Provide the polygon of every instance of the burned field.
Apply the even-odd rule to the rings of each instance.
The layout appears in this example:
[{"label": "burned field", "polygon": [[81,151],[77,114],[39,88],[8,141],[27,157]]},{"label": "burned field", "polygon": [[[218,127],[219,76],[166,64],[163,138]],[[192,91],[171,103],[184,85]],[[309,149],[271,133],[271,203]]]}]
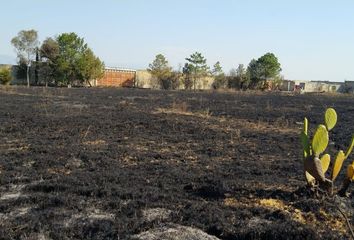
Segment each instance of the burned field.
[{"label": "burned field", "polygon": [[[304,115],[310,119],[310,127],[322,122],[325,107],[335,107],[339,116],[338,126],[331,133],[333,141],[331,145],[332,150],[343,149],[354,131],[354,96],[303,95],[295,96],[275,94],[240,93],[175,92],[132,89],[82,89],[0,88],[0,239],[128,239],[135,235],[164,226],[179,226],[192,227],[220,239],[349,239],[348,228],[342,215],[323,198],[314,196],[305,189],[299,132]],[[345,211],[351,221],[353,216],[350,196],[347,200]]]}]

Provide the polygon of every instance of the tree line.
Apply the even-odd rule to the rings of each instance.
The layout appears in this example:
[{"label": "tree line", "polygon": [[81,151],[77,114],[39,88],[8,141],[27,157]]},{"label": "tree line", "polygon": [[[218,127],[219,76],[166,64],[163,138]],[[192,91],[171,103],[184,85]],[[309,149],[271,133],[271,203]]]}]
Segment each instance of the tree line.
[{"label": "tree line", "polygon": [[36,85],[69,86],[75,84],[81,84],[85,83],[90,85],[90,80],[102,78],[104,71],[104,64],[93,52],[85,42],[83,38],[81,38],[75,33],[63,33],[55,37],[49,37],[44,40],[42,44],[38,41],[38,33],[34,30],[22,30],[11,41],[17,53],[17,56],[19,68],[17,72],[18,77],[25,75],[27,86],[30,86],[31,70],[34,70],[34,81],[31,81]]},{"label": "tree line", "polygon": [[197,85],[205,78],[213,78],[212,88],[216,89],[229,88],[246,90],[244,89],[262,89],[277,88],[282,80],[282,76],[280,74],[282,69],[277,57],[272,53],[267,53],[257,59],[252,59],[246,69],[243,64],[239,64],[237,68],[231,70],[229,74],[225,73],[219,61],[214,64],[211,69],[207,64],[207,60],[200,52],[196,52],[185,59],[186,61],[182,69],[177,70],[173,70],[165,56],[161,54],[157,55],[151,64],[149,64],[148,71],[155,77],[161,89],[179,89],[181,86],[185,89],[197,89]]},{"label": "tree line", "polygon": [[[36,85],[69,86],[69,85],[86,84],[90,85],[90,80],[99,79],[103,77],[104,73],[104,64],[93,52],[89,46],[85,43],[84,39],[79,37],[76,33],[63,33],[55,37],[48,37],[40,45],[37,30],[22,30],[10,41],[17,53],[18,65],[17,78],[26,78],[28,87],[31,83]],[[208,78],[213,80],[212,87],[215,89],[225,88],[244,89],[262,89],[275,88],[281,79],[280,73],[282,69],[277,57],[272,53],[267,53],[257,59],[252,59],[246,68],[243,64],[239,64],[237,68],[233,69],[226,75],[219,61],[214,64],[212,68],[208,66],[206,58],[200,52],[195,52],[185,59],[185,64],[177,70],[173,70],[165,56],[159,53],[149,65],[148,70],[152,75],[161,89],[178,89],[182,88],[192,90],[196,90],[203,80]],[[0,70],[0,83],[7,83],[11,81],[11,72],[6,67]]]}]

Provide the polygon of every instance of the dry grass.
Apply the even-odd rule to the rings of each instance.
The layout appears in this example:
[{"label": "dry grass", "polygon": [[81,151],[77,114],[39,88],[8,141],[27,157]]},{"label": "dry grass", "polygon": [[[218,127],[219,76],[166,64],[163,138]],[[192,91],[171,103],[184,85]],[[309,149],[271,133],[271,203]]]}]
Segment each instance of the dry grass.
[{"label": "dry grass", "polygon": [[106,141],[100,139],[96,139],[98,140],[88,141],[83,142],[84,145],[91,146],[100,146],[108,144],[106,142]]},{"label": "dry grass", "polygon": [[48,167],[47,172],[54,175],[69,175],[71,174],[71,170],[64,168],[49,168]]},{"label": "dry grass", "polygon": [[313,212],[303,213],[298,209],[286,204],[282,201],[277,199],[261,199],[256,205],[268,208],[274,210],[279,210],[286,213],[290,215],[293,220],[303,224],[311,224],[315,229],[317,225],[321,225],[325,224],[329,228],[335,231],[339,231],[343,233],[347,233],[347,227],[344,220],[340,220],[328,214],[322,209],[320,209],[319,214],[320,217],[316,216]]},{"label": "dry grass", "polygon": [[26,151],[30,148],[31,144],[28,144],[20,140],[10,140],[6,141],[5,139],[4,143],[0,144],[0,149],[3,149],[4,151],[13,152],[17,152]]},{"label": "dry grass", "polygon": [[203,118],[207,118],[211,117],[211,113],[209,109],[210,108],[200,110],[195,112],[190,111],[189,108],[188,104],[185,102],[176,102],[174,101],[171,106],[170,108],[157,108],[155,112],[152,113],[157,114],[161,113],[168,114],[176,114],[188,116],[195,116]]}]

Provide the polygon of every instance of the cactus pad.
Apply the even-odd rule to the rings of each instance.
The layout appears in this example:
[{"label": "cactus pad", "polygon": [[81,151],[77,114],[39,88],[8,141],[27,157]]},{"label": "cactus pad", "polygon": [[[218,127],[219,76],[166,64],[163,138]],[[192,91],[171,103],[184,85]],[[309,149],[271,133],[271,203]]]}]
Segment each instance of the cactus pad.
[{"label": "cactus pad", "polygon": [[305,116],[304,120],[304,124],[303,131],[307,136],[308,134],[308,120]]},{"label": "cactus pad", "polygon": [[321,157],[321,161],[322,169],[324,174],[326,173],[329,167],[330,163],[330,155],[328,154],[326,154]]},{"label": "cactus pad", "polygon": [[352,151],[354,146],[354,137],[353,135],[352,140],[350,146],[349,146],[347,151],[345,155],[345,158],[348,158]]},{"label": "cactus pad", "polygon": [[350,181],[354,180],[354,162],[348,166],[347,171],[347,177]]},{"label": "cactus pad", "polygon": [[315,179],[311,174],[306,171],[305,170],[305,175],[307,182],[310,186],[313,186],[315,183]]},{"label": "cactus pad", "polygon": [[332,175],[332,181],[334,181],[338,175],[342,167],[343,163],[345,159],[345,155],[343,151],[341,150],[337,155],[334,163]]},{"label": "cactus pad", "polygon": [[336,111],[332,108],[328,108],[325,113],[325,124],[328,131],[331,131],[329,130],[333,129],[337,122],[337,116]]},{"label": "cactus pad", "polygon": [[306,132],[302,132],[301,135],[301,142],[303,147],[304,155],[305,158],[310,155],[310,142],[308,136],[304,133]]},{"label": "cactus pad", "polygon": [[319,125],[319,126],[316,131],[312,141],[312,149],[315,156],[318,156],[325,151],[328,145],[329,139],[328,131],[324,125]]}]

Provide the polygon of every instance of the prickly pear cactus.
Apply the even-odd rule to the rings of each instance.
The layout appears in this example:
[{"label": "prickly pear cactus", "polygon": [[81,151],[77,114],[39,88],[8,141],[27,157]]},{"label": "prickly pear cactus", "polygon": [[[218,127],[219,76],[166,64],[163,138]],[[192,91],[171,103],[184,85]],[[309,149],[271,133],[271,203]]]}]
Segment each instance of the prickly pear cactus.
[{"label": "prickly pear cactus", "polygon": [[351,143],[348,148],[345,155],[345,158],[348,158],[350,154],[351,154],[354,147],[354,134],[351,141]]},{"label": "prickly pear cactus", "polygon": [[348,166],[347,171],[347,178],[351,181],[353,181],[354,179],[354,162]]},{"label": "prickly pear cactus", "polygon": [[325,113],[325,124],[328,131],[332,130],[336,124],[337,122],[337,115],[336,111],[332,108],[328,108]]},{"label": "prickly pear cactus", "polygon": [[346,177],[343,182],[342,187],[338,193],[338,194],[343,197],[348,196],[350,195],[347,192],[347,191],[350,185],[354,180],[354,162],[348,166],[347,171]]},{"label": "prickly pear cactus", "polygon": [[[328,154],[324,154],[329,143],[329,133],[335,126],[337,122],[337,112],[332,108],[328,108],[325,113],[324,120],[324,124],[319,124],[311,141],[308,132],[308,119],[304,118],[304,126],[300,136],[301,142],[303,147],[304,167],[305,176],[308,184],[312,186],[318,184],[328,190],[332,189],[334,180],[336,179],[340,172],[344,162],[350,155],[354,147],[354,134],[350,144],[346,152],[340,150],[337,155],[334,162],[331,174],[331,178],[327,179],[325,175],[329,168],[331,161],[331,156]],[[347,168],[347,178],[346,178],[342,188],[339,192],[341,194],[346,193],[346,190],[349,186],[350,182],[354,180],[354,162]]]},{"label": "prickly pear cactus", "polygon": [[334,181],[338,175],[342,167],[343,163],[345,159],[345,155],[343,151],[341,149],[337,155],[335,160],[332,173],[332,178],[331,176],[332,181]]},{"label": "prickly pear cactus", "polygon": [[329,141],[329,135],[327,130],[325,126],[323,125],[319,125],[316,131],[312,141],[312,148],[314,155],[318,157],[321,154],[325,151],[328,145]]},{"label": "prickly pear cactus", "polygon": [[322,170],[324,174],[326,173],[330,165],[330,155],[328,154],[326,154],[322,156],[321,159]]}]

